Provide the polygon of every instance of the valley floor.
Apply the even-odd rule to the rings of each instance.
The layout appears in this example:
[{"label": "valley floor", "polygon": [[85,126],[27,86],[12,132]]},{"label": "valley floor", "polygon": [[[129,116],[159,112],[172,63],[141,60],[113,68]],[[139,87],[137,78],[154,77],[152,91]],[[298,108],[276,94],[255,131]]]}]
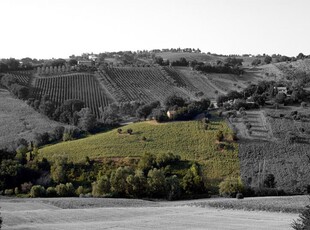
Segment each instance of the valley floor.
[{"label": "valley floor", "polygon": [[17,199],[0,199],[1,215],[3,218],[3,229],[111,229],[217,229],[289,229],[293,219],[297,218],[299,214],[293,213],[236,210],[228,209],[218,209],[203,205],[209,202],[217,201],[217,199],[208,199],[185,201],[166,202],[160,201],[155,202],[139,200],[113,199],[77,198],[59,198]]}]

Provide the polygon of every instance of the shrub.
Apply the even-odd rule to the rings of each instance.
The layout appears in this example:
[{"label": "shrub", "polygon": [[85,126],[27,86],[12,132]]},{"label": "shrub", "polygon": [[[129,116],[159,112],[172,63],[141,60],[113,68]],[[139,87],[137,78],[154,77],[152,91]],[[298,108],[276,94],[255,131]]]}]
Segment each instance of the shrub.
[{"label": "shrub", "polygon": [[293,229],[298,230],[303,230],[310,229],[310,205],[307,205],[305,209],[305,210],[302,211],[299,216],[299,219],[293,221],[292,225],[291,225]]},{"label": "shrub", "polygon": [[164,197],[166,193],[166,179],[163,170],[154,168],[149,171],[148,174],[147,178],[148,190],[151,197]]},{"label": "shrub", "polygon": [[244,198],[243,194],[239,192],[239,193],[236,194],[236,198],[239,199],[244,199]]},{"label": "shrub", "polygon": [[21,192],[27,194],[25,193],[29,193],[33,185],[31,182],[26,182],[22,184],[21,185]]},{"label": "shrub", "polygon": [[181,191],[180,182],[177,176],[176,175],[172,175],[174,176],[169,177],[166,179],[167,193],[167,199],[170,200],[174,200],[179,199],[181,195]]},{"label": "shrub", "polygon": [[56,186],[56,192],[58,196],[63,197],[67,197],[74,196],[75,194],[75,190],[72,184],[73,183],[69,183],[63,184],[62,183]]},{"label": "shrub", "polygon": [[37,197],[41,197],[45,196],[46,192],[45,188],[43,186],[39,185],[35,185],[31,188],[30,192],[30,196],[33,198]]},{"label": "shrub", "polygon": [[305,102],[301,102],[301,106],[302,108],[306,108],[307,107],[307,103]]},{"label": "shrub", "polygon": [[46,196],[49,197],[56,197],[57,196],[57,192],[55,187],[48,187],[46,190]]},{"label": "shrub", "polygon": [[219,184],[219,189],[220,195],[224,196],[235,197],[237,193],[242,192],[244,188],[244,187],[240,178],[241,177],[237,178],[227,177],[226,179]]},{"label": "shrub", "polygon": [[12,189],[5,189],[4,191],[4,195],[10,196],[14,194],[14,190]]},{"label": "shrub", "polygon": [[275,183],[275,178],[273,174],[267,174],[265,178],[263,184],[264,182],[264,187],[269,188],[275,188],[276,182]]},{"label": "shrub", "polygon": [[20,192],[18,187],[15,187],[14,191],[15,195],[18,195]]},{"label": "shrub", "polygon": [[[110,178],[109,180],[108,176],[104,175],[105,176],[101,176],[97,181],[92,183],[92,195],[95,197],[99,197],[108,193],[110,193],[111,186],[110,183]],[[78,192],[77,194],[79,195]]]},{"label": "shrub", "polygon": [[185,175],[182,179],[181,185],[186,194],[201,193],[205,192],[205,186],[204,186],[200,170],[198,165],[197,164],[193,164],[190,169],[188,169]]},{"label": "shrub", "polygon": [[219,131],[218,130],[216,134],[216,138],[218,141],[222,141],[224,138],[223,132],[220,130]]},{"label": "shrub", "polygon": [[78,197],[79,196],[86,193],[86,189],[82,186],[80,186],[76,189],[75,193]]},{"label": "shrub", "polygon": [[130,136],[133,132],[133,131],[130,127],[130,129],[127,129],[127,132]]},{"label": "shrub", "polygon": [[178,162],[180,160],[180,156],[176,155],[172,154],[174,153],[169,152],[167,153],[161,153],[157,155],[156,154],[156,158],[155,161],[157,165],[159,168],[171,164]]}]

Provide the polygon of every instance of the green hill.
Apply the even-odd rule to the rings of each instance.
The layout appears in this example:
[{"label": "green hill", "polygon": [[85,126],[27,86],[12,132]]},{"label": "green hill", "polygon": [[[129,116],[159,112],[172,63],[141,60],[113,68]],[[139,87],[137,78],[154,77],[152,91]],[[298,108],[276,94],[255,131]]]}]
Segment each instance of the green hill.
[{"label": "green hill", "polygon": [[[220,179],[228,175],[233,176],[238,176],[240,170],[238,156],[238,144],[230,140],[232,132],[223,121],[214,121],[210,123],[208,130],[205,130],[201,121],[191,121],[189,122],[176,122],[160,124],[153,122],[144,122],[132,124],[122,127],[122,134],[119,134],[116,129],[105,133],[94,135],[84,139],[61,143],[43,148],[39,150],[39,156],[52,160],[54,155],[66,155],[68,159],[77,162],[86,158],[85,156],[101,161],[105,158],[110,158],[139,157],[146,152],[156,154],[169,151],[173,153],[181,156],[182,160],[196,161],[205,166],[209,178]],[[216,134],[220,129],[223,133],[226,139],[220,143],[216,139]],[[127,129],[133,129],[133,135],[127,134]]]}]

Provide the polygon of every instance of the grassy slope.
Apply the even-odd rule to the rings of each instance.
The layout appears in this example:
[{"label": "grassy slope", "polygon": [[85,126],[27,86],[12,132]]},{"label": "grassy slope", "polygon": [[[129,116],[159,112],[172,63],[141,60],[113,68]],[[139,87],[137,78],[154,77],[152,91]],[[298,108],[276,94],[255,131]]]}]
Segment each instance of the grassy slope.
[{"label": "grassy slope", "polygon": [[54,127],[61,125],[61,124],[52,121],[40,114],[35,111],[24,102],[20,100],[13,98],[7,90],[0,89],[0,142],[0,148],[9,145],[11,142],[20,138],[24,138],[28,140],[32,140],[35,132],[40,133],[47,132],[51,131]]},{"label": "grassy slope", "polygon": [[[123,127],[124,133],[128,128],[132,128],[134,133],[132,135],[124,134],[118,134],[116,130],[101,134],[94,135],[87,138],[58,144],[46,147],[40,150],[40,156],[52,159],[53,155],[62,154],[66,154],[68,158],[74,161],[78,161],[86,156],[93,158],[118,157],[139,157],[145,152],[157,154],[157,153],[170,151],[181,156],[185,160],[197,160],[201,163],[206,166],[207,174],[209,178],[221,178],[227,175],[239,175],[238,147],[236,143],[227,143],[229,150],[218,150],[214,133],[220,129],[228,136],[231,132],[224,122],[212,122],[212,130],[205,131],[202,127],[202,124],[197,121],[191,121],[189,122],[176,122],[163,124],[159,124],[152,122],[144,122],[133,124]],[[142,141],[142,137],[146,137],[147,141]]]}]

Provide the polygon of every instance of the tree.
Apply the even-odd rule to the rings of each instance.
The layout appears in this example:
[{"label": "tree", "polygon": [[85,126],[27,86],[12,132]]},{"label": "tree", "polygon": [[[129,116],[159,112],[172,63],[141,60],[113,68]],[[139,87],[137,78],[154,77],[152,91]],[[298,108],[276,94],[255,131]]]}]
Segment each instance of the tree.
[{"label": "tree", "polygon": [[180,182],[177,176],[176,175],[172,175],[174,176],[169,177],[166,179],[167,193],[167,199],[170,200],[175,200],[179,198],[180,198],[181,194],[181,189]]},{"label": "tree", "polygon": [[216,132],[216,138],[218,142],[219,140],[219,142],[223,140],[224,138],[223,132],[220,130]]},{"label": "tree", "polygon": [[142,170],[136,170],[134,175],[130,175],[126,178],[126,182],[127,182],[129,186],[130,194],[136,197],[141,197],[145,195],[146,195],[147,189],[147,181]]},{"label": "tree", "polygon": [[160,169],[154,168],[155,169],[151,169],[148,173],[147,178],[148,189],[150,196],[155,197],[164,197],[166,193],[166,180],[164,172]]},{"label": "tree", "polygon": [[261,64],[261,60],[257,58],[258,59],[254,59],[251,64],[253,66],[259,66],[257,65]]},{"label": "tree", "polygon": [[41,113],[49,117],[52,117],[55,110],[55,105],[52,101],[48,100],[42,100],[40,104],[39,109],[40,113]]},{"label": "tree", "polygon": [[130,127],[130,129],[127,129],[127,132],[130,136],[133,132],[133,131]]},{"label": "tree", "polygon": [[159,101],[155,101],[155,102],[150,103],[146,105],[140,106],[137,111],[136,113],[139,118],[143,118],[145,119],[152,113],[153,109],[154,109],[160,106],[160,102]]},{"label": "tree", "polygon": [[56,140],[62,140],[65,129],[63,126],[58,126],[54,128],[53,133],[55,137]]},{"label": "tree", "polygon": [[272,174],[267,174],[265,178],[263,184],[264,182],[264,187],[269,188],[275,188],[276,184],[274,175]]},{"label": "tree", "polygon": [[220,195],[229,196],[233,197],[234,196],[239,192],[242,192],[244,188],[242,182],[240,178],[235,178],[227,177],[226,179],[219,184],[219,189]]},{"label": "tree", "polygon": [[70,59],[69,61],[69,65],[72,66],[74,66],[78,64],[78,61],[75,59]]},{"label": "tree", "polygon": [[205,189],[202,178],[200,174],[199,166],[195,163],[191,166],[191,168],[187,170],[187,172],[183,178],[181,184],[183,189],[187,194],[200,193],[205,191]]},{"label": "tree", "polygon": [[100,177],[96,182],[92,183],[92,194],[94,197],[98,197],[109,193],[111,189],[110,178],[106,175],[104,175]]},{"label": "tree", "polygon": [[[3,220],[1,216],[0,217],[0,228],[1,230]],[[0,214],[1,214],[1,213],[0,212]]]},{"label": "tree", "polygon": [[82,108],[77,114],[79,117],[78,122],[78,126],[81,130],[88,131],[92,131],[96,126],[96,117],[92,114],[90,109],[88,108]]},{"label": "tree", "polygon": [[54,162],[52,166],[51,167],[51,176],[53,180],[57,183],[62,183],[66,182],[67,178],[66,169],[67,162],[67,158],[62,156],[57,156],[54,158]]},{"label": "tree", "polygon": [[293,221],[293,223],[291,225],[294,230],[306,230],[310,229],[310,205],[307,205],[304,210],[300,213],[299,218],[299,219]]},{"label": "tree", "polygon": [[33,198],[38,197],[42,197],[46,195],[46,191],[44,187],[40,185],[36,185],[32,186],[32,187],[30,191],[30,196]]},{"label": "tree", "polygon": [[286,97],[287,96],[283,93],[279,93],[276,95],[275,102],[279,104],[283,104]]},{"label": "tree", "polygon": [[9,70],[18,70],[19,65],[20,65],[19,61],[13,58],[11,58],[7,60],[6,63],[8,67]]},{"label": "tree", "polygon": [[303,53],[299,53],[296,58],[299,60],[300,59],[304,59],[306,57]]},{"label": "tree", "polygon": [[266,57],[265,55],[264,61],[266,64],[270,64],[272,62],[272,58],[271,57],[267,55]]},{"label": "tree", "polygon": [[126,180],[128,176],[133,174],[133,170],[130,168],[126,166],[127,167],[120,167],[114,172],[112,172],[110,179],[111,187],[111,191],[116,194],[120,196],[124,196],[128,195],[128,185]]},{"label": "tree", "polygon": [[168,108],[175,106],[181,107],[185,106],[185,100],[183,98],[176,95],[172,95],[168,97],[165,101],[165,106]]}]

